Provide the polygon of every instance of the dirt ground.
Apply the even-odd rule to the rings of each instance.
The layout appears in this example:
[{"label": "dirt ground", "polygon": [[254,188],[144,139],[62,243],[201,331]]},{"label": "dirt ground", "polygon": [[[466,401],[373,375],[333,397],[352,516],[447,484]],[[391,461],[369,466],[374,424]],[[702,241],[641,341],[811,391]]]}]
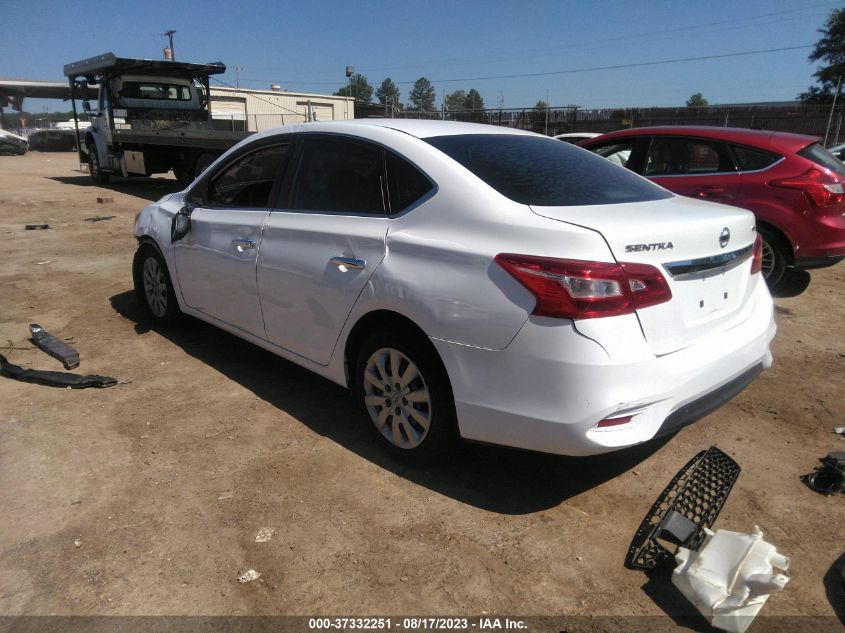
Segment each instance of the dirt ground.
[{"label": "dirt ground", "polygon": [[[764,606],[764,615],[812,615],[845,617],[845,600],[832,569],[845,550],[845,496],[823,497],[798,481],[829,451],[845,449],[831,428],[845,424],[845,264],[814,272],[804,293],[776,299],[779,331],[773,345],[774,366],[735,400],[668,441],[600,458],[572,459],[472,445],[452,462],[420,471],[394,463],[374,445],[345,390],[208,325],[193,320],[172,331],[150,330],[131,293],[132,221],[142,206],[177,187],[171,178],[121,180],[100,188],[79,171],[75,153],[30,153],[22,157],[0,157],[0,345],[12,363],[59,371],[61,365],[30,345],[27,325],[32,321],[71,341],[82,357],[80,372],[110,375],[126,382],[110,389],[65,390],[0,379],[0,615],[351,614],[694,615],[665,573],[648,576],[622,567],[628,545],[641,519],[672,476],[697,452],[716,443],[744,469],[716,526],[747,532],[756,524],[792,562],[789,585]],[[237,575],[252,567],[260,579],[241,585]],[[276,529],[269,542],[254,542],[261,527]],[[25,231],[25,223],[50,223],[49,231]],[[116,218],[94,223],[83,218],[106,215]],[[114,202],[96,203],[105,194]]]}]

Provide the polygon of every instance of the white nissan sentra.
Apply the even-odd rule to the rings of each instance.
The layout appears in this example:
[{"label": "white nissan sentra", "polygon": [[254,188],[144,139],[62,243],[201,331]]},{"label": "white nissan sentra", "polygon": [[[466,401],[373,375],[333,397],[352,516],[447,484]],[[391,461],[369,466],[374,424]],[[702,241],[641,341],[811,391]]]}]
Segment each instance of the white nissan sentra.
[{"label": "white nissan sentra", "polygon": [[383,119],[291,125],[252,136],[219,158],[186,191],[164,197],[138,214],[134,231],[139,243],[133,270],[137,297],[156,321],[165,323],[183,312],[202,319],[353,390],[377,438],[396,456],[419,462],[438,456],[463,439],[568,455],[595,454],[628,447],[678,430],[731,399],[772,363],[769,345],[775,331],[772,300],[760,273],[761,245],[751,212],[677,196],[588,151],[540,135],[498,127],[450,122]]}]

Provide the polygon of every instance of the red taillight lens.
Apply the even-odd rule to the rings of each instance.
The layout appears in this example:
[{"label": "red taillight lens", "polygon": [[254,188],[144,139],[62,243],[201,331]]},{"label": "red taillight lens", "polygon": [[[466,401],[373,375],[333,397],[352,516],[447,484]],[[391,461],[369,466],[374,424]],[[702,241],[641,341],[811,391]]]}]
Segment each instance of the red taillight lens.
[{"label": "red taillight lens", "polygon": [[822,207],[842,203],[845,198],[845,189],[842,183],[825,171],[814,167],[796,178],[787,178],[770,181],[770,185],[776,187],[797,189],[802,190],[809,201],[815,206]]},{"label": "red taillight lens", "polygon": [[668,283],[658,269],[650,265],[629,263],[609,263],[562,259],[512,254],[500,254],[495,257],[496,263],[534,294],[537,302],[532,313],[536,315],[562,318],[581,319],[627,314],[636,310],[668,301],[672,296]]},{"label": "red taillight lens", "polygon": [[761,272],[762,266],[763,241],[759,233],[756,237],[753,249],[751,269],[751,275]]},{"label": "red taillight lens", "polygon": [[604,428],[618,426],[628,424],[631,420],[633,416],[629,415],[630,416],[626,416],[615,418],[609,418],[599,421],[596,426],[598,428]]}]

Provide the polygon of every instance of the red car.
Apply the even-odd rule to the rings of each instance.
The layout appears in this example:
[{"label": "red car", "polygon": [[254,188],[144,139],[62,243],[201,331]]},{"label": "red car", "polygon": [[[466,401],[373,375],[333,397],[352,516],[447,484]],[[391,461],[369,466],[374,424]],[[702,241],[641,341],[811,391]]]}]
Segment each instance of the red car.
[{"label": "red car", "polygon": [[759,233],[764,241],[763,272],[771,289],[781,279],[787,267],[809,269],[834,265],[845,257],[845,164],[822,147],[815,137],[779,132],[700,126],[677,126],[629,129],[606,134],[579,144],[679,194],[737,206],[755,212]]}]

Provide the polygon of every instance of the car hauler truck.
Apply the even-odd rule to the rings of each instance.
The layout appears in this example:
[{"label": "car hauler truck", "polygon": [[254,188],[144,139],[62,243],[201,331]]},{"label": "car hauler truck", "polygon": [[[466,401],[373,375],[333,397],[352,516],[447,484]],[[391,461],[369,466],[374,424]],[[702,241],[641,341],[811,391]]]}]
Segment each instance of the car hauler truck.
[{"label": "car hauler truck", "polygon": [[253,132],[294,122],[353,118],[354,100],[348,97],[298,94],[286,92],[227,88],[209,88],[210,76],[225,73],[224,63],[199,64],[162,60],[147,60],[116,57],[112,52],[65,65],[64,72],[70,84],[74,118],[78,119],[76,100],[83,100],[83,110],[92,121],[79,148],[80,162],[88,164],[91,177],[98,184],[107,183],[111,175],[144,176],[171,171],[183,183],[189,182],[229,148]]}]

